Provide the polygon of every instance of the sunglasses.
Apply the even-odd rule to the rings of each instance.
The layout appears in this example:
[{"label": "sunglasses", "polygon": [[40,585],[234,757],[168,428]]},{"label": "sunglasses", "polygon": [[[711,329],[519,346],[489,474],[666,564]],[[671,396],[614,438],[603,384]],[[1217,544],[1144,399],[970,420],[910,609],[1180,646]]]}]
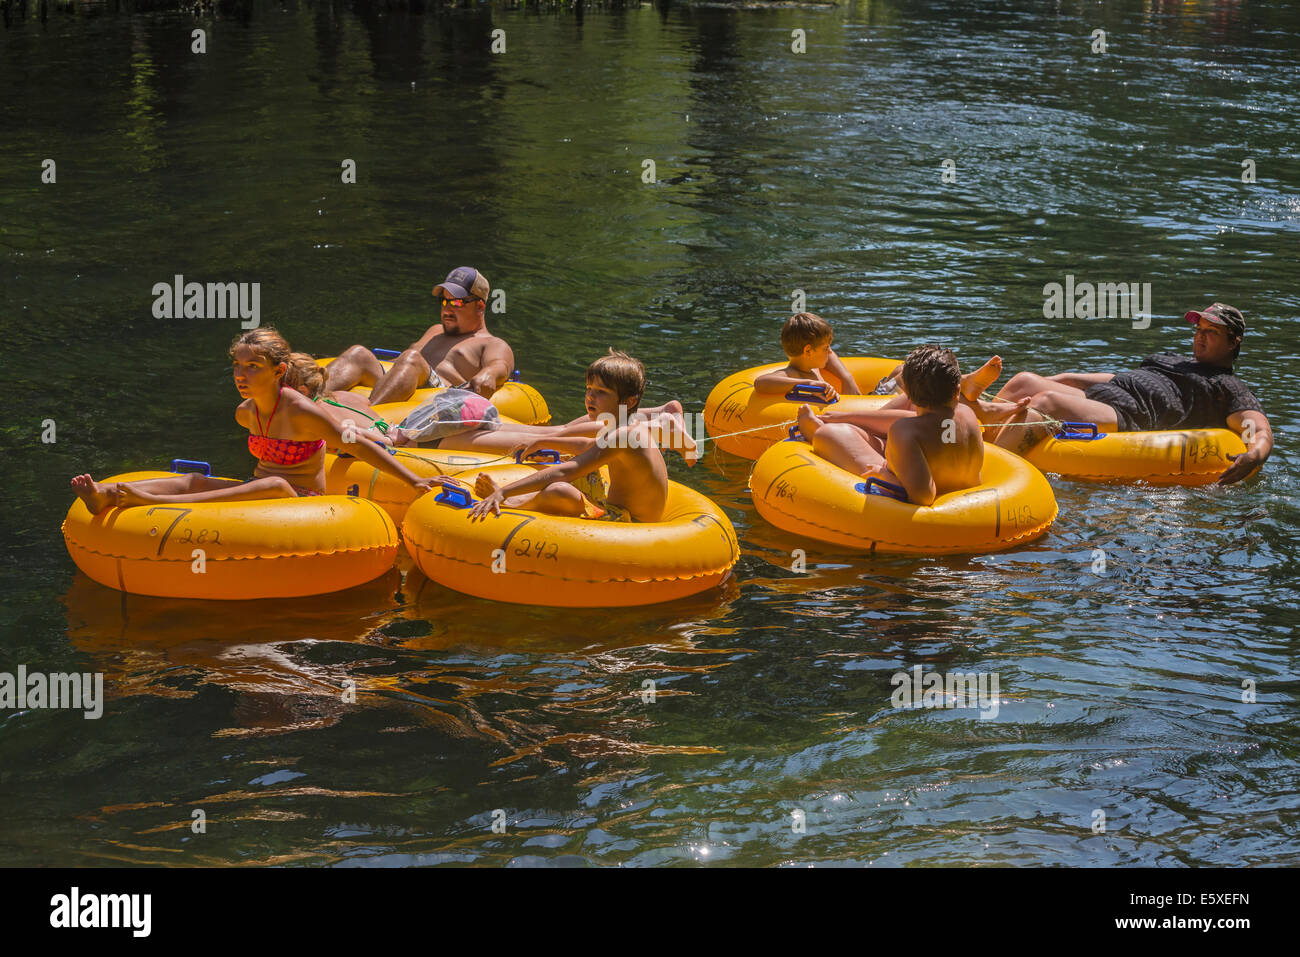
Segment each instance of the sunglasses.
[{"label": "sunglasses", "polygon": [[480,301],[476,297],[458,298],[452,298],[442,297],[441,302],[444,306],[450,305],[455,308],[459,308],[469,303]]}]

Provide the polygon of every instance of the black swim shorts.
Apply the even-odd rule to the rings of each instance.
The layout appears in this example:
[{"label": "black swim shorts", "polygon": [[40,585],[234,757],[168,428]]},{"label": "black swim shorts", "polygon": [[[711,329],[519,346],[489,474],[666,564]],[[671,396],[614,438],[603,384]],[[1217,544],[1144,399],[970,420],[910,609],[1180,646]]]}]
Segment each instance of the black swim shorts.
[{"label": "black swim shorts", "polygon": [[1114,410],[1117,420],[1117,432],[1148,431],[1155,427],[1149,421],[1145,411],[1135,397],[1123,389],[1115,386],[1109,382],[1093,384],[1084,392],[1085,398],[1107,405]]}]

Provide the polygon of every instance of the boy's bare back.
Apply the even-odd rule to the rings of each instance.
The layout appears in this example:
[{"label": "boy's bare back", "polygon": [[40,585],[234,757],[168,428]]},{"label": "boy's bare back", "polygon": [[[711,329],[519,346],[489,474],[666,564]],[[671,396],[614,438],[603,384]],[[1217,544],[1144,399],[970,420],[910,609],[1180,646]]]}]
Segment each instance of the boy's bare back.
[{"label": "boy's bare back", "polygon": [[954,408],[927,411],[912,418],[900,419],[889,428],[886,456],[889,467],[903,482],[911,498],[919,504],[931,504],[933,500],[920,502],[915,491],[932,483],[933,497],[980,485],[983,459],[983,443],[980,424],[972,411],[960,405]]}]

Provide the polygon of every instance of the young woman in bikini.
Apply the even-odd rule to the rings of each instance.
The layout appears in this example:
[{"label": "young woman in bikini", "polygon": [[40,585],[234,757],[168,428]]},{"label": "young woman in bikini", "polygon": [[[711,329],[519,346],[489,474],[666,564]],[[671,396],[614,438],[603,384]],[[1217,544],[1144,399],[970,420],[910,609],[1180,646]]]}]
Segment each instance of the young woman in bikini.
[{"label": "young woman in bikini", "polygon": [[236,409],[236,420],[249,431],[248,448],[259,459],[252,478],[246,481],[215,478],[194,473],[129,483],[96,483],[88,473],[73,478],[71,486],[93,514],[107,508],[161,503],[235,501],[324,494],[324,450],[327,444],[347,448],[351,454],[423,491],[446,483],[439,477],[421,479],[359,431],[346,443],[341,425],[312,401],[284,383],[291,353],[288,343],[271,327],[262,327],[240,335],[230,347],[235,385],[244,400]]}]

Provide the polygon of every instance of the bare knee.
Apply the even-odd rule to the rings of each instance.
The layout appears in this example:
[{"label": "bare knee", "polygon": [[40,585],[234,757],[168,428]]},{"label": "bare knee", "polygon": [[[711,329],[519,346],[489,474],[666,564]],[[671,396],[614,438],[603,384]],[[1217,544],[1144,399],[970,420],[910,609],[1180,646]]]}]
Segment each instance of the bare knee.
[{"label": "bare knee", "polygon": [[1008,381],[1006,389],[1029,393],[1041,391],[1043,378],[1037,374],[1028,372],[1018,372]]},{"label": "bare knee", "polygon": [[393,363],[389,373],[407,369],[413,369],[427,378],[430,368],[428,362],[418,350],[408,349],[401,353]]},{"label": "bare knee", "polygon": [[811,441],[815,452],[824,448],[837,447],[843,447],[853,439],[855,430],[852,426],[844,423],[827,423],[817,430]]},{"label": "bare knee", "polygon": [[547,487],[542,494],[545,500],[546,511],[553,514],[564,515],[575,517],[582,515],[585,510],[585,499],[581,492],[574,486],[566,482],[557,482]]},{"label": "bare knee", "polygon": [[287,480],[282,477],[276,476],[258,480],[262,484],[259,491],[265,491],[267,498],[290,498],[297,497],[298,493]]},{"label": "bare knee", "polygon": [[356,344],[349,347],[340,354],[339,359],[345,359],[353,361],[363,361],[373,358],[373,353],[363,345]]},{"label": "bare knee", "polygon": [[1028,408],[1035,411],[1048,418],[1056,420],[1069,415],[1069,410],[1063,407],[1062,402],[1063,397],[1059,393],[1051,392],[1042,392],[1033,396],[1029,403]]}]

